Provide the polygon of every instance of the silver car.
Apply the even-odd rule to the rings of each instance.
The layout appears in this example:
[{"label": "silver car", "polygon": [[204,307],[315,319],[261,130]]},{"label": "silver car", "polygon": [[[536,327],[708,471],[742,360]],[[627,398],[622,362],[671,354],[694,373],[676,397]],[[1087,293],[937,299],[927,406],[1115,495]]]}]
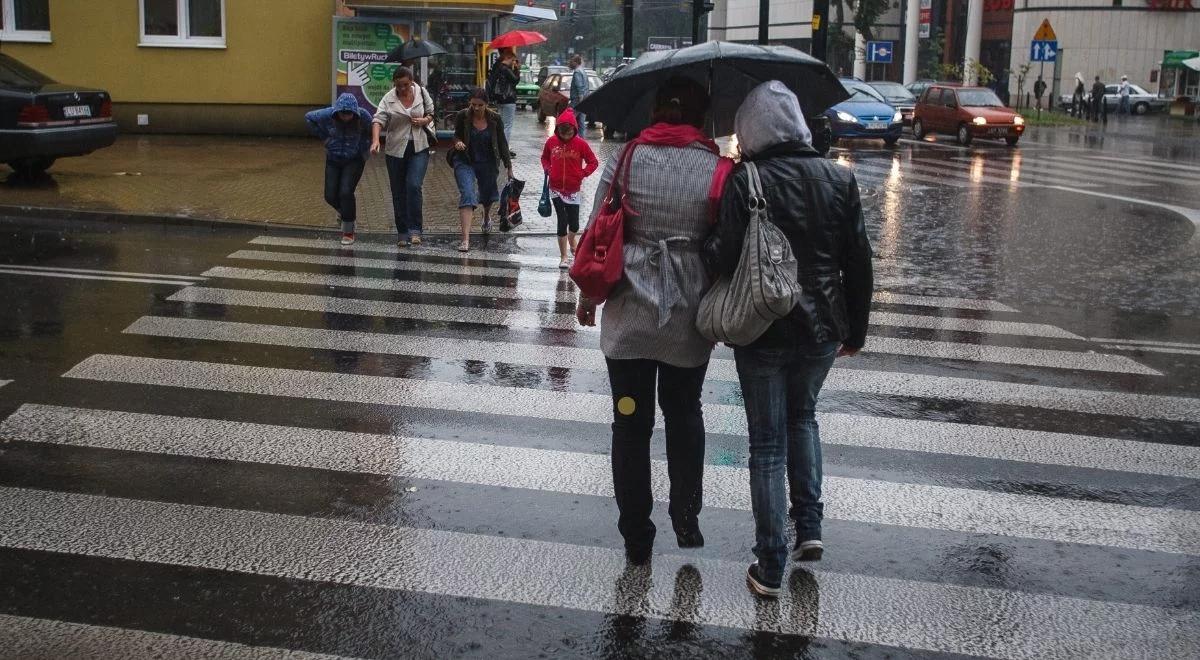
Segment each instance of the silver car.
[{"label": "silver car", "polygon": [[[1158,97],[1135,84],[1130,83],[1130,111],[1135,114],[1142,115],[1152,111],[1161,111],[1167,109],[1168,99]],[[1108,113],[1113,114],[1117,112],[1120,103],[1119,84],[1108,84],[1105,88],[1105,105]],[[1070,108],[1072,100],[1072,94],[1061,94],[1060,100],[1063,108]],[[1085,95],[1085,101],[1089,98],[1091,93],[1090,86],[1088,86]]]}]

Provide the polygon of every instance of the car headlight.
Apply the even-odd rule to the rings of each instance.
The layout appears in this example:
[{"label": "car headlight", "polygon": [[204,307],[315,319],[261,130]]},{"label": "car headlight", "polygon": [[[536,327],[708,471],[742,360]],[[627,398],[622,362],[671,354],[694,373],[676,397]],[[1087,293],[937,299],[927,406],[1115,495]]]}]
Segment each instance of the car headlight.
[{"label": "car headlight", "polygon": [[1014,117],[1013,122],[1016,125],[1023,125],[1025,122],[1024,117],[1018,115]]},{"label": "car headlight", "polygon": [[986,119],[983,117],[976,117],[972,120],[975,125],[986,125],[987,123]]},{"label": "car headlight", "polygon": [[836,114],[839,120],[844,122],[853,123],[857,122],[857,118],[849,113],[842,111],[838,111]]},{"label": "car headlight", "polygon": [[897,110],[894,115],[892,119],[893,123],[903,121],[903,115],[901,111]]}]

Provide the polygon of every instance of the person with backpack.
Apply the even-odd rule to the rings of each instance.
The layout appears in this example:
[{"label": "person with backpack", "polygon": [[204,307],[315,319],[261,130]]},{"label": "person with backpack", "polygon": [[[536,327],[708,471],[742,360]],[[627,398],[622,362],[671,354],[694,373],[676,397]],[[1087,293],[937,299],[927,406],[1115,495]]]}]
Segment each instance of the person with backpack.
[{"label": "person with backpack", "polygon": [[[570,109],[576,109],[578,104],[586,97],[589,91],[589,85],[587,76],[583,66],[582,56],[576,54],[569,60],[569,67],[572,71],[569,96],[569,105]],[[586,127],[586,115],[576,111],[576,119],[580,128]]]},{"label": "person with backpack", "polygon": [[[520,80],[520,70],[518,58],[512,49],[507,48],[500,51],[500,59],[494,64],[488,79],[488,90],[489,100],[497,107],[502,123],[506,139],[511,145],[511,132],[515,118],[517,99],[517,86]],[[510,151],[510,157],[516,154]]]},{"label": "person with backpack", "polygon": [[360,107],[352,94],[344,93],[339,96],[332,107],[316,110],[306,114],[305,119],[312,133],[324,141],[326,158],[324,197],[327,203],[337,211],[342,232],[341,245],[348,246],[355,242],[356,206],[355,190],[362,176],[370,150],[370,140],[372,121],[370,113]]},{"label": "person with backpack", "polygon": [[575,253],[577,245],[576,235],[579,229],[580,192],[583,180],[598,169],[599,162],[587,142],[580,137],[573,109],[567,108],[557,119],[555,133],[546,142],[540,160],[548,179],[551,198],[557,217],[557,232],[560,255],[559,269],[567,269],[571,264],[570,256]]},{"label": "person with backpack", "polygon": [[381,149],[380,135],[386,136],[385,158],[392,197],[394,219],[400,247],[418,246],[422,243],[423,221],[423,184],[428,166],[431,144],[435,138],[433,101],[428,91],[416,84],[412,70],[402,66],[393,71],[394,88],[386,93],[381,100],[373,121],[371,152],[378,153]]},{"label": "person with backpack", "polygon": [[733,348],[748,423],[751,502],[756,527],[755,562],[748,568],[747,581],[753,593],[768,597],[778,596],[788,552],[784,533],[789,506],[797,534],[791,558],[800,561],[819,560],[822,555],[821,448],[814,411],[820,389],[836,357],[854,356],[865,344],[873,285],[872,256],[854,172],[822,157],[812,146],[812,138],[796,96],[779,81],[768,81],[750,92],[734,119],[743,162],[732,172],[724,191],[711,252],[716,270],[722,277],[732,277],[738,269],[750,216],[751,186],[747,162],[757,170],[769,222],[783,232],[797,263],[798,299],[791,312],[770,324],[756,340]]},{"label": "person with backpack", "polygon": [[[650,441],[655,423],[656,400],[664,415],[670,494],[668,510],[679,548],[701,547],[705,543],[698,521],[703,499],[705,430],[700,397],[713,345],[695,329],[697,308],[710,283],[699,249],[711,232],[713,216],[710,195],[721,160],[719,147],[701,131],[710,102],[705,87],[688,78],[672,78],[658,88],[651,125],[605,166],[587,232],[595,229],[607,196],[631,209],[622,233],[621,279],[606,295],[599,342],[607,362],[613,406],[611,458],[616,502],[627,561],[638,566],[650,560],[657,529],[650,518],[654,499],[651,487]],[[575,313],[582,326],[595,326],[598,301],[581,296]],[[573,270],[596,260],[585,234]]]}]

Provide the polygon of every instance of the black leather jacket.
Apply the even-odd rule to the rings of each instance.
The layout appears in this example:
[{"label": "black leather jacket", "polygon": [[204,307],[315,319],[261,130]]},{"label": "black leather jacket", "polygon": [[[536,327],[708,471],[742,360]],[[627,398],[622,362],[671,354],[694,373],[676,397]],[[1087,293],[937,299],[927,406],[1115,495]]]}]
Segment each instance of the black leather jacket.
[{"label": "black leather jacket", "polygon": [[[781,348],[836,341],[851,349],[861,348],[865,342],[873,286],[872,253],[865,227],[857,183],[851,171],[832,163],[801,142],[779,143],[750,159],[758,167],[769,209],[770,219],[787,235],[798,262],[799,281],[804,291],[798,304],[787,317],[777,320],[751,348]],[[736,269],[750,215],[747,202],[749,186],[745,166],[739,165],[727,181],[713,242],[706,251],[720,274],[731,275]]]}]

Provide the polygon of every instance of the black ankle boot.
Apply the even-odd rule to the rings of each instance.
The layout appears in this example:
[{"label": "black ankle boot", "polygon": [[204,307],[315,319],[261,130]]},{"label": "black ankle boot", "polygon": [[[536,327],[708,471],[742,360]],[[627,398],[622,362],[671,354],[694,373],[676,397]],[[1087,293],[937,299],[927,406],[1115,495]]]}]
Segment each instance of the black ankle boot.
[{"label": "black ankle boot", "polygon": [[672,525],[677,537],[677,543],[680,548],[698,548],[704,546],[704,538],[699,528],[698,522],[698,518],[694,516],[688,516],[677,519],[672,519]]}]

